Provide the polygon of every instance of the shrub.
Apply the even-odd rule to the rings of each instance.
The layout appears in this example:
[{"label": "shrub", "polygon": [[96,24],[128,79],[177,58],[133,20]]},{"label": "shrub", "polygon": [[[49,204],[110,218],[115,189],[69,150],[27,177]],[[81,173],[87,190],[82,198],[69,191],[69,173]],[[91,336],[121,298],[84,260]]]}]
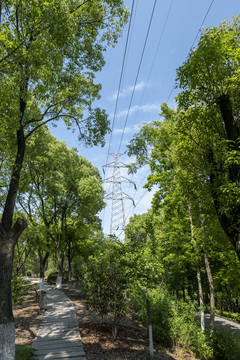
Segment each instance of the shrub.
[{"label": "shrub", "polygon": [[11,285],[12,289],[12,300],[14,304],[23,302],[23,295],[27,292],[31,285],[28,285],[24,279],[20,276],[14,276],[12,279]]},{"label": "shrub", "polygon": [[152,316],[153,330],[155,339],[165,345],[171,345],[172,341],[172,333],[171,326],[174,308],[173,302],[170,298],[166,292],[160,292],[154,289],[151,293],[150,300],[152,304],[151,307]]},{"label": "shrub", "polygon": [[115,340],[120,319],[125,315],[127,304],[126,294],[127,284],[126,269],[124,260],[121,256],[121,251],[122,245],[110,239],[107,241],[105,251],[100,253],[96,256],[90,256],[88,260],[84,280],[86,286],[88,298],[86,304],[89,310],[98,315],[101,323],[104,321],[104,317],[107,316],[112,319],[112,327],[113,339]]},{"label": "shrub", "polygon": [[87,261],[86,261],[80,256],[73,260],[73,274],[76,284],[77,288],[79,288],[80,289],[82,294],[85,295],[87,295],[88,285],[86,280],[88,268]]},{"label": "shrub", "polygon": [[[172,341],[171,326],[171,319],[173,315],[173,303],[169,296],[163,291],[158,290],[154,289],[149,292],[150,307],[152,323],[154,340],[164,345],[171,345]],[[147,327],[146,297],[146,289],[139,287],[133,290],[131,294],[131,307],[137,314],[138,319]]]},{"label": "shrub", "polygon": [[[164,345],[173,345],[178,346],[186,350],[190,350],[202,359],[212,359],[212,350],[206,334],[202,333],[199,322],[195,320],[196,312],[196,306],[192,303],[177,302],[173,301],[168,293],[164,290],[152,290],[150,293],[150,303],[153,331],[153,335],[154,341],[157,341]],[[138,288],[133,290],[131,294],[131,306],[137,315],[138,319],[147,327],[146,301],[145,298],[145,290],[139,286]]]},{"label": "shrub", "polygon": [[240,358],[240,336],[238,331],[234,332],[230,330],[221,329],[221,330],[216,329],[211,333],[210,338],[210,343],[213,350],[213,359],[216,360],[239,360]]},{"label": "shrub", "polygon": [[[50,273],[47,278],[47,282],[51,284],[55,284],[57,279],[58,273],[57,271]],[[62,281],[63,283],[67,283],[68,281],[68,272],[66,271],[64,271]]]},{"label": "shrub", "polygon": [[198,320],[196,320],[196,315],[197,307],[194,303],[190,302],[186,303],[182,302],[176,302],[175,305],[174,316],[171,325],[174,344],[186,350],[190,350],[196,355],[203,359],[212,359],[212,350],[209,344],[207,335],[201,331],[200,325]]},{"label": "shrub", "polygon": [[33,354],[33,350],[31,346],[24,346],[26,347],[17,348],[16,351],[15,356],[15,360],[30,360],[32,358]]}]

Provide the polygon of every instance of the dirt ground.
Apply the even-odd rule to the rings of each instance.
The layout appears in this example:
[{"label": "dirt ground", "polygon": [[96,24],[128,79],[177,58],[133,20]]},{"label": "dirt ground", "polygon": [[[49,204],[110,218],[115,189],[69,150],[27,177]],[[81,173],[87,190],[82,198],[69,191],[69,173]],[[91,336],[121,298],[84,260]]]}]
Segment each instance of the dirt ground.
[{"label": "dirt ground", "polygon": [[[117,340],[113,343],[112,338],[112,332],[111,325],[107,323],[104,323],[101,328],[98,319],[94,316],[88,313],[84,304],[84,299],[82,299],[80,292],[68,286],[63,286],[65,294],[68,296],[74,305],[77,317],[81,336],[87,360],[128,360],[144,360],[149,359],[148,338],[146,331],[144,328],[137,324],[129,317],[123,321],[119,327]],[[197,360],[194,356],[185,353],[179,349],[172,350],[166,349],[155,345],[154,359],[159,360]]]},{"label": "dirt ground", "polygon": [[[96,317],[88,313],[84,304],[84,299],[82,299],[80,292],[72,287],[64,284],[63,290],[73,303],[76,311],[80,331],[87,360],[144,360],[149,359],[148,342],[148,338],[145,329],[137,324],[130,318],[125,319],[119,329],[117,340],[113,343],[112,338],[112,332],[110,324],[106,323],[101,327]],[[16,346],[23,346],[31,344],[36,335],[42,319],[42,314],[40,314],[35,291],[34,284],[25,296],[22,304],[13,306],[14,311],[16,330]],[[155,360],[197,360],[194,356],[185,353],[178,349],[173,350],[161,348],[160,346],[155,346]]]},{"label": "dirt ground", "polygon": [[27,292],[22,303],[23,304],[17,304],[13,305],[13,311],[15,322],[15,335],[16,339],[15,342],[17,347],[28,345],[30,345],[36,336],[38,330],[42,320],[43,315],[39,311],[38,301],[36,297],[36,293],[34,289],[36,289],[36,285],[31,285],[31,288]]}]

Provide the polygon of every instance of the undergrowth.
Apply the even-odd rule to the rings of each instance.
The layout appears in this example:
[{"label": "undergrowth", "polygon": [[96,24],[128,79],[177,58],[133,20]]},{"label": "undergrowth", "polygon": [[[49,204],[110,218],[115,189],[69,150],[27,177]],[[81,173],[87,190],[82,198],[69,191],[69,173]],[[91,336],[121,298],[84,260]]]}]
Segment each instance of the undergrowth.
[{"label": "undergrowth", "polygon": [[[240,337],[239,332],[230,331],[225,331],[216,329],[211,332],[207,330],[203,333],[200,327],[200,323],[196,316],[198,309],[197,305],[189,300],[186,302],[173,300],[169,294],[165,291],[159,290],[152,290],[150,294],[151,313],[153,330],[153,335],[154,341],[166,345],[179,347],[187,351],[190,351],[202,360],[240,360]],[[138,288],[131,292],[131,302],[133,311],[137,314],[138,319],[147,327],[147,320],[145,294],[144,289]]]},{"label": "undergrowth", "polygon": [[33,350],[31,346],[24,346],[26,347],[17,348],[15,354],[15,360],[31,360],[31,359],[33,355]]}]

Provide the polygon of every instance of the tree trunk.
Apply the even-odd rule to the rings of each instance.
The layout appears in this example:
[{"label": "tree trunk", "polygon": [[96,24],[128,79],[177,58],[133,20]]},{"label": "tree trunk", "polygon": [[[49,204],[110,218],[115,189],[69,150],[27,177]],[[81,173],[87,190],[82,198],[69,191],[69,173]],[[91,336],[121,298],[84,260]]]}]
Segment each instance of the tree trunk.
[{"label": "tree trunk", "polygon": [[44,286],[45,270],[47,261],[50,253],[47,251],[44,256],[44,258],[40,250],[39,248],[38,250],[40,266],[40,280],[39,289],[40,291],[44,291]]},{"label": "tree trunk", "polygon": [[47,302],[46,291],[44,290],[40,290],[39,293],[39,307],[41,311],[45,311],[47,308]]},{"label": "tree trunk", "polygon": [[205,323],[204,306],[203,293],[201,280],[201,276],[199,262],[196,257],[197,278],[198,288],[199,297],[200,313],[201,329],[203,333],[205,330]]},{"label": "tree trunk", "polygon": [[62,282],[63,272],[64,256],[64,252],[63,254],[60,248],[58,248],[57,251],[57,256],[58,270],[58,274],[56,282],[56,289],[62,289]]},{"label": "tree trunk", "polygon": [[[58,274],[56,284],[56,288],[58,289],[62,289],[62,281],[63,273],[64,261],[68,243],[67,231],[66,214],[67,205],[66,204],[63,210],[61,222],[61,231],[60,235],[58,234],[59,237],[57,242],[57,254],[58,270]],[[61,246],[63,243],[63,238],[64,240],[64,249],[62,252]]]},{"label": "tree trunk", "polygon": [[1,288],[0,295],[0,355],[2,360],[13,360],[15,356],[15,331],[13,315],[12,310],[11,287],[12,268],[13,260],[13,248],[14,244],[8,240],[9,234],[4,232],[1,225],[0,230],[0,290]]},{"label": "tree trunk", "polygon": [[18,148],[17,153],[6,200],[0,226],[0,306],[0,348],[1,360],[15,360],[15,335],[13,315],[12,310],[11,287],[12,270],[13,264],[14,248],[19,237],[27,226],[26,222],[22,219],[18,218],[15,224],[12,227],[12,222],[18,189],[25,149],[25,140],[22,127],[17,133]]},{"label": "tree trunk", "polygon": [[153,339],[152,324],[151,313],[149,299],[149,291],[147,286],[146,291],[146,306],[148,322],[149,341],[149,348],[150,358],[153,359],[154,355]]},{"label": "tree trunk", "polygon": [[68,250],[67,254],[69,255],[67,255],[68,261],[68,281],[71,282],[72,282],[72,261],[71,246],[71,240],[69,237],[68,244]]},{"label": "tree trunk", "polygon": [[215,303],[214,288],[213,279],[208,256],[204,248],[204,258],[207,275],[209,284],[210,298],[210,328],[212,331],[214,327],[215,311]]},{"label": "tree trunk", "polygon": [[[209,285],[210,303],[210,328],[212,331],[214,327],[215,309],[215,304],[214,287],[212,274],[210,264],[209,258],[208,256],[204,242],[204,220],[200,210],[199,215],[199,221],[203,237],[203,249],[205,266],[208,280]],[[199,207],[201,211],[201,206],[199,206]]]},{"label": "tree trunk", "polygon": [[193,247],[193,252],[194,250],[196,264],[197,276],[198,291],[199,297],[200,312],[201,330],[204,331],[205,331],[205,323],[204,306],[203,293],[201,280],[201,276],[199,260],[198,261],[197,253],[196,242],[194,236],[194,229],[192,215],[191,210],[191,206],[189,201],[187,201],[187,205],[189,218],[191,233],[191,240]]}]

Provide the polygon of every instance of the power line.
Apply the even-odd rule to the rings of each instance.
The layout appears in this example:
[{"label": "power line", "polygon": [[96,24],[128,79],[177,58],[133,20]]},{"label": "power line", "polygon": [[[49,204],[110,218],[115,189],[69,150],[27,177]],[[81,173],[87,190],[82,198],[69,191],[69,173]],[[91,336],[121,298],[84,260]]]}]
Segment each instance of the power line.
[{"label": "power line", "polygon": [[[159,40],[157,46],[153,59],[147,78],[143,91],[140,102],[140,106],[141,106],[145,93],[149,80],[150,77],[155,63],[158,52],[160,47],[165,30],[170,14],[174,0],[171,0],[170,6],[169,6],[165,20],[162,30],[160,34]],[[139,114],[139,110],[138,110],[135,117],[134,122],[135,124],[138,114]],[[146,176],[144,176],[138,187],[139,188],[141,184],[145,177]],[[133,174],[131,178],[132,180],[133,176]]]},{"label": "power line", "polygon": [[[154,13],[156,4],[156,0],[155,0],[152,11],[151,17],[149,22],[148,29],[145,40],[138,69],[133,89],[128,109],[126,119],[124,125],[122,134],[119,146],[118,152],[120,152],[121,147],[129,115],[136,86],[138,79],[139,74],[142,63],[143,58],[149,34]],[[174,0],[172,0],[170,5],[168,11],[166,18],[160,38],[158,44],[157,49],[155,53],[151,67],[147,80],[148,83],[148,81],[154,65],[156,58],[161,42],[167,23],[173,3]],[[189,52],[191,52],[198,37],[202,27],[211,9],[214,2],[214,0],[211,0],[210,4],[206,12],[202,22],[198,30],[191,47]],[[136,203],[136,208],[138,205],[146,195],[148,191],[149,190],[146,190],[139,200]],[[168,102],[172,95],[172,94],[175,87],[175,83],[167,99],[167,103]],[[126,216],[126,219],[133,215],[134,209],[130,215]],[[145,84],[144,92],[145,92],[146,86]],[[136,197],[135,196],[137,192],[135,192],[134,198]],[[143,94],[141,100],[141,102],[143,98]],[[144,180],[142,179],[141,183]],[[120,94],[120,89],[119,92]],[[115,114],[116,116],[116,111]]]},{"label": "power line", "polygon": [[150,19],[146,36],[139,64],[135,81],[133,89],[131,96],[127,114],[122,133],[119,146],[118,153],[120,153],[121,146],[128,119],[133,98],[140,71],[140,70],[142,63],[143,58],[145,51],[148,38],[151,26],[154,13],[156,5],[156,1],[158,0],[155,0],[154,3]]},{"label": "power line", "polygon": [[[201,32],[202,27],[208,15],[213,4],[215,0],[212,0],[203,19],[203,20],[198,30],[194,40],[190,48],[190,50],[188,54],[191,52],[198,37],[200,32]],[[167,99],[166,103],[168,103],[168,102],[171,97],[175,87],[175,84],[174,84],[171,90]]]},{"label": "power line", "polygon": [[131,11],[129,24],[128,28],[127,37],[125,45],[124,54],[122,64],[120,77],[119,84],[118,88],[116,101],[115,106],[113,119],[110,137],[108,149],[107,154],[106,164],[108,161],[108,159],[110,148],[112,137],[113,130],[115,122],[116,114],[117,109],[118,105],[119,98],[121,86],[122,84],[123,74],[125,63],[126,58],[127,50],[129,39],[130,31],[132,20],[133,11],[135,2],[135,0],[133,0]]},{"label": "power line", "polygon": [[[146,88],[151,74],[156,60],[157,54],[159,50],[162,40],[165,30],[170,14],[174,0],[172,0],[169,7],[166,17],[163,27],[162,32],[161,32],[157,47],[156,52],[155,52],[151,66],[147,79],[143,92],[140,102],[140,106],[142,104],[143,96],[144,98]],[[138,115],[139,111],[138,111],[135,117],[135,122]]]},{"label": "power line", "polygon": [[[146,170],[148,171],[145,171],[144,175],[141,180],[137,186],[135,191],[133,195],[133,198],[135,201],[136,195],[139,191],[141,189],[140,187],[143,182],[147,177],[149,173],[149,169]],[[132,209],[131,204],[128,209],[126,219],[130,216],[129,214],[131,213]]]},{"label": "power line", "polygon": [[[136,77],[132,93],[127,115],[122,134],[120,142],[119,147],[118,153],[120,153],[120,150],[127,122],[133,98],[140,70],[142,63],[143,58],[145,51],[148,38],[151,26],[155,8],[156,6],[156,0],[154,2],[154,3],[150,19],[146,36],[140,60]],[[115,107],[113,124],[112,129],[113,130],[116,114],[117,106],[119,98],[122,79],[123,70],[126,56],[127,47],[130,30],[130,26],[131,24],[129,23],[128,33],[127,42],[125,48],[124,59],[121,74],[118,91],[116,104]],[[108,159],[110,145],[112,137],[112,132],[111,134],[107,157],[107,161]],[[132,7],[131,16],[133,13],[133,7],[134,3],[133,2]],[[104,223],[105,212],[104,210],[103,221]]]},{"label": "power line", "polygon": [[[209,13],[214,2],[214,0],[211,0],[211,2],[206,12],[202,22],[198,30],[193,42],[191,46],[190,51],[191,52],[198,37],[204,23]],[[156,55],[158,51],[160,44],[162,38],[163,32],[162,32],[157,49],[157,51],[155,54],[152,66],[150,72],[151,73],[153,65],[155,61]],[[170,5],[166,20],[164,26],[163,31],[164,31],[170,12],[172,6],[173,0],[172,1]],[[175,87],[175,84],[172,88],[167,100],[167,104],[172,94]],[[142,200],[147,193],[147,191],[145,191],[145,192],[138,202],[136,202],[136,207]],[[133,209],[131,214],[130,212],[130,215],[126,216],[126,219],[130,217],[131,216],[134,210]],[[142,95],[141,102],[143,97]],[[136,194],[135,192],[134,199]],[[143,181],[144,177],[142,180]],[[145,92],[145,89],[144,90]],[[138,187],[139,189],[139,186]]]},{"label": "power line", "polygon": [[200,31],[201,31],[201,29],[208,15],[213,4],[215,0],[212,0],[207,11],[203,20],[198,31],[191,47],[190,51],[191,51],[196,41]]},{"label": "power line", "polygon": [[[125,45],[124,54],[121,68],[121,72],[120,76],[118,89],[116,101],[115,105],[114,114],[113,118],[111,131],[108,148],[106,161],[106,165],[108,163],[108,159],[111,143],[112,139],[112,135],[115,122],[116,114],[118,103],[123,76],[124,68],[126,61],[126,57],[129,40],[130,32],[132,21],[133,13],[135,2],[135,0],[133,0],[132,5],[129,23],[128,28],[127,37]],[[103,217],[103,222],[104,224],[105,214],[105,210],[104,208]],[[105,178],[105,173],[104,175],[104,180]]]}]

